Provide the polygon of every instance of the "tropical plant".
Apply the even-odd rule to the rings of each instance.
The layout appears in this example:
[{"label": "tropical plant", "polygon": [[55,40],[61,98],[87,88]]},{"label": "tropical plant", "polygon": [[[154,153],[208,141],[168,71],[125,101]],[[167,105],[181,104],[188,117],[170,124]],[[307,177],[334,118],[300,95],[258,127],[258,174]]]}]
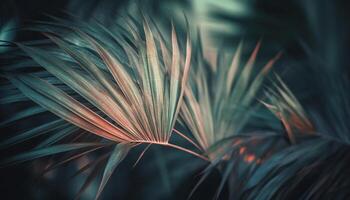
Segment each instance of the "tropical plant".
[{"label": "tropical plant", "polygon": [[239,45],[230,63],[225,60],[224,55],[218,56],[217,54],[210,58],[218,63],[211,65],[204,59],[200,49],[197,66],[193,68],[189,85],[185,91],[185,98],[183,106],[181,108],[181,118],[192,134],[193,134],[201,149],[205,152],[218,142],[235,135],[241,134],[243,130],[256,110],[257,104],[257,95],[262,84],[265,76],[270,70],[274,63],[279,58],[279,53],[275,58],[271,60],[262,68],[258,74],[254,74],[255,69],[254,65],[258,51],[260,47],[260,43],[258,43],[244,67],[240,63],[241,58],[242,44]]},{"label": "tropical plant", "polygon": [[3,4],[0,7],[0,12],[2,13],[0,17],[0,53],[2,53],[8,50],[8,42],[10,42],[14,40],[16,32],[15,31],[16,26],[18,25],[18,21],[17,16],[14,16],[13,13],[16,13],[15,6],[14,4],[6,0],[4,0]]},{"label": "tropical plant", "polygon": [[[4,148],[52,131],[58,131],[41,143],[33,150],[5,160],[3,164],[11,164],[71,150],[85,149],[84,154],[103,148],[116,147],[110,152],[97,197],[113,171],[118,164],[126,155],[131,148],[141,143],[149,144],[146,149],[152,144],[164,145],[184,151],[206,160],[204,156],[169,142],[180,107],[190,67],[191,51],[191,45],[188,39],[186,45],[185,60],[180,51],[175,30],[172,27],[171,50],[166,45],[164,40],[151,21],[145,18],[142,28],[131,19],[124,20],[128,30],[127,35],[113,33],[99,24],[82,28],[72,28],[64,24],[60,24],[65,28],[76,34],[84,45],[79,46],[75,43],[65,39],[59,32],[55,32],[57,26],[50,30],[49,26],[45,35],[60,48],[47,49],[19,44],[17,45],[39,65],[47,71],[27,73],[16,73],[6,72],[5,77],[28,98],[39,105],[19,113],[2,124],[4,124],[43,112],[48,110],[60,118],[50,121],[5,141],[0,145]],[[77,141],[61,144],[61,140],[82,130],[103,138],[93,142],[84,142],[83,135],[78,135]],[[15,92],[3,99],[1,103],[10,103],[29,100]],[[83,154],[79,153],[67,158],[64,163]],[[23,70],[31,68],[24,64],[19,67]],[[16,89],[11,86],[10,90]]]},{"label": "tropical plant", "polygon": [[[10,137],[0,142],[0,148],[5,157],[1,162],[2,167],[44,157],[42,172],[44,177],[57,168],[73,161],[79,168],[72,176],[82,175],[86,179],[78,190],[77,197],[82,197],[86,191],[96,191],[93,197],[98,198],[115,170],[127,155],[132,158],[131,149],[138,153],[134,167],[143,157],[142,170],[133,172],[132,177],[144,173],[148,182],[142,182],[143,189],[147,190],[151,199],[178,199],[177,190],[190,186],[189,193],[194,198],[212,198],[208,193],[215,192],[214,199],[346,199],[349,195],[349,130],[349,78],[344,57],[347,51],[341,43],[347,29],[333,25],[345,21],[336,17],[334,4],[322,0],[316,6],[315,1],[289,2],[281,6],[274,1],[184,1],[129,1],[120,9],[118,1],[99,2],[92,0],[83,5],[84,1],[72,2],[66,10],[71,13],[80,8],[77,18],[70,16],[69,20],[50,16],[48,21],[40,21],[24,29],[42,33],[46,39],[16,43],[7,40],[5,54],[1,53],[1,64],[0,95],[1,112],[5,113],[5,117],[0,119],[0,127],[15,126],[9,133]],[[263,35],[266,56],[283,46],[284,55],[279,63],[284,68],[277,68],[275,78],[269,82],[265,80],[280,53],[270,60],[259,53],[260,41],[251,53],[245,49]],[[237,46],[232,56],[231,41],[240,41],[244,33],[246,39]],[[163,147],[175,148],[188,154],[181,154],[177,151],[163,151]],[[130,13],[125,16],[118,13],[123,9]],[[214,174],[219,181],[207,180]],[[99,176],[98,186],[90,189]],[[308,23],[300,24],[304,16]],[[290,68],[297,63],[301,68]],[[136,187],[130,182],[132,192]],[[124,187],[130,186],[123,180]],[[13,156],[12,147],[16,148]]]},{"label": "tropical plant", "polygon": [[[336,196],[341,199],[345,198],[348,194],[345,188],[350,186],[350,182],[340,177],[347,173],[345,169],[348,165],[350,159],[344,153],[349,150],[349,145],[346,140],[337,138],[336,134],[330,136],[326,129],[327,125],[323,119],[321,124],[312,122],[328,117],[319,113],[309,118],[298,101],[282,81],[277,77],[280,84],[275,84],[276,89],[267,91],[268,99],[272,105],[265,103],[276,115],[280,119],[284,126],[287,137],[293,145],[276,152],[253,173],[245,185],[246,192],[241,197],[247,199],[288,199],[295,198],[299,199],[320,198],[330,199]],[[346,138],[348,131],[337,134]],[[342,118],[337,124],[341,125],[343,123]],[[343,113],[343,111],[336,111],[337,115]],[[327,124],[333,127],[335,123]],[[327,106],[335,106],[333,103]],[[336,166],[329,163],[337,163]],[[341,103],[344,99],[337,103]],[[332,112],[331,115],[336,114]]]}]

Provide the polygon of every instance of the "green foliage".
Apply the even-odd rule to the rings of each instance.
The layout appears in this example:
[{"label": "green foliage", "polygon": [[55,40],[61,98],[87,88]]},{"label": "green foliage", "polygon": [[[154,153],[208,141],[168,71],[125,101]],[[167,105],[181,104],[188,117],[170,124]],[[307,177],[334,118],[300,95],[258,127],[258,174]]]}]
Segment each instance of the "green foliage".
[{"label": "green foliage", "polygon": [[183,122],[189,129],[202,149],[206,151],[213,145],[228,137],[242,133],[244,127],[248,124],[251,117],[257,110],[257,95],[263,82],[264,76],[268,73],[272,66],[279,56],[271,60],[255,75],[253,72],[258,71],[253,68],[260,45],[260,42],[256,47],[248,60],[246,65],[242,66],[240,63],[242,47],[242,44],[239,45],[230,63],[226,60],[224,54],[220,55],[220,51],[211,59],[218,62],[214,65],[210,65],[203,56],[200,47],[198,51],[199,57],[198,62],[193,65],[197,65],[191,74],[191,81],[185,93],[185,100],[181,110],[181,118]]},{"label": "green foliage", "polygon": [[[185,34],[178,34],[173,26],[179,26],[179,19],[175,19],[171,28],[159,25],[149,13],[142,12],[136,16],[120,17],[116,21],[101,16],[102,23],[93,19],[99,11],[93,12],[86,22],[76,19],[68,20],[51,17],[54,22],[39,22],[27,30],[44,32],[45,40],[16,43],[18,47],[3,57],[16,62],[2,66],[1,76],[10,81],[0,84],[1,93],[0,102],[2,106],[15,106],[21,104],[24,108],[9,114],[0,123],[2,128],[38,117],[44,118],[40,122],[0,142],[0,148],[5,151],[14,146],[34,141],[34,147],[24,152],[2,160],[1,167],[45,157],[54,161],[45,168],[43,174],[88,155],[95,155],[73,175],[87,173],[86,179],[78,192],[77,199],[91,186],[95,179],[101,175],[95,198],[99,198],[115,170],[134,147],[139,146],[142,150],[135,164],[139,163],[151,146],[170,147],[188,153],[190,157],[176,152],[166,153],[160,148],[154,149],[152,159],[147,159],[141,165],[152,169],[152,184],[146,186],[153,190],[160,186],[153,174],[160,174],[159,180],[167,192],[152,194],[156,198],[170,197],[186,178],[201,170],[199,179],[189,195],[193,195],[201,185],[214,171],[220,174],[220,182],[213,187],[216,191],[213,197],[219,199],[225,190],[229,199],[307,199],[334,198],[345,199],[349,193],[350,183],[347,179],[350,160],[349,153],[349,78],[340,62],[339,51],[333,44],[340,45],[334,34],[336,29],[319,30],[321,22],[315,16],[319,15],[310,3],[297,2],[304,11],[311,27],[297,26],[279,17],[275,22],[267,13],[253,13],[249,6],[252,2],[242,3],[240,9],[225,1],[217,1],[204,13],[218,21],[225,19],[236,19],[234,29],[247,23],[244,29],[248,36],[247,43],[258,34],[266,33],[266,43],[275,51],[274,47],[294,40],[291,35],[307,30],[315,39],[310,42],[302,38],[301,43],[306,53],[307,62],[293,61],[287,51],[287,62],[297,63],[310,68],[313,74],[307,76],[311,81],[307,88],[306,95],[317,93],[320,100],[319,107],[305,103],[291,81],[283,82],[280,76],[284,79],[290,79],[279,72],[275,81],[265,84],[265,78],[280,55],[276,56],[263,65],[258,56],[260,41],[252,52],[247,53],[241,42],[231,56],[227,47],[213,52],[207,37],[193,39],[191,33],[195,32],[190,26],[186,27]],[[289,33],[272,40],[275,32],[268,30],[271,26]],[[230,41],[240,35],[239,31],[231,35],[224,35],[220,40]],[[259,17],[266,27],[259,27],[249,23]],[[258,124],[268,124],[266,130],[253,125]],[[188,142],[198,150],[193,150],[184,143]],[[274,119],[269,118],[269,110],[275,115]],[[191,155],[196,156],[200,162],[193,161]],[[201,28],[199,35],[209,30]],[[235,8],[237,12],[225,12]],[[327,7],[326,11],[331,12],[331,7]],[[223,23],[226,27],[231,24]]]}]

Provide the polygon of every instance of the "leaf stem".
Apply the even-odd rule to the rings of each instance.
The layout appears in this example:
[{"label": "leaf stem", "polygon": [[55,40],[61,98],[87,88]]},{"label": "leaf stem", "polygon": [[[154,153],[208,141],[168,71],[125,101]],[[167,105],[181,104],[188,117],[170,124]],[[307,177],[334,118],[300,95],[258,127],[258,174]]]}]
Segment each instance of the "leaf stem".
[{"label": "leaf stem", "polygon": [[199,158],[201,158],[201,159],[209,162],[209,159],[206,157],[195,152],[190,150],[174,144],[169,143],[166,145],[164,146],[167,146],[183,151],[191,154]]},{"label": "leaf stem", "polygon": [[209,159],[206,157],[195,152],[180,146],[166,142],[147,141],[145,140],[136,140],[131,143],[139,143],[152,144],[156,144],[160,145],[174,148],[179,150],[185,152],[202,159],[203,160],[208,161],[209,163]]},{"label": "leaf stem", "polygon": [[199,147],[195,142],[185,135],[179,131],[175,129],[173,129],[173,131],[186,140],[195,146],[198,150],[203,151],[203,148]]}]

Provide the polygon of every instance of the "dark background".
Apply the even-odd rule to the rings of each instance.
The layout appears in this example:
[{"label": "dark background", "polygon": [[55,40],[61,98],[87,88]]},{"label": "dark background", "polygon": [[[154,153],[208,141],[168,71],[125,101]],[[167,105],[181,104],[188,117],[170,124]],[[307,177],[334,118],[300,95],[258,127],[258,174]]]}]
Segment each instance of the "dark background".
[{"label": "dark background", "polygon": [[[292,89],[301,98],[302,102],[313,109],[322,111],[322,100],[323,90],[317,86],[317,76],[313,76],[315,63],[305,51],[302,44],[307,44],[320,57],[324,58],[329,69],[337,69],[342,68],[344,73],[349,73],[349,26],[350,14],[347,0],[327,0],[298,1],[262,0],[260,1],[250,1],[255,14],[250,17],[237,16],[232,13],[223,13],[219,10],[213,11],[212,16],[219,20],[240,25],[242,29],[241,33],[237,35],[220,34],[220,30],[214,31],[213,35],[222,40],[222,44],[233,43],[240,39],[255,41],[262,37],[265,54],[279,50],[284,50],[284,56],[279,64],[280,68],[276,69],[282,73]],[[77,187],[82,179],[70,179],[69,176],[73,173],[75,166],[69,165],[51,174],[54,178],[38,178],[37,166],[41,162],[27,163],[0,170],[0,199],[73,199]],[[137,153],[133,152],[122,164],[112,178],[111,182],[106,188],[103,199],[164,199],[164,183],[154,170],[153,166],[141,166],[143,162],[134,168],[131,167],[137,158]],[[19,27],[26,26],[36,20],[50,20],[46,15],[65,16],[64,11],[68,5],[72,5],[75,1],[61,0],[1,0],[0,20],[10,19],[15,17]],[[198,179],[199,170],[194,170],[193,175],[183,180],[179,186],[172,188],[170,193],[173,199],[185,199]],[[75,8],[71,12],[78,13],[89,9],[93,10],[100,4],[113,5],[113,10],[117,10],[128,3],[128,1],[89,1],[76,1]],[[220,178],[215,172],[196,193],[193,199],[211,199]],[[15,37],[15,41],[25,41],[42,38],[41,35],[26,31],[18,31]],[[0,128],[1,139],[6,137],[21,126],[25,126],[32,123],[31,121],[21,123]],[[165,15],[158,6],[166,3],[154,0],[152,1],[141,1],[144,5],[149,6],[155,16]],[[32,144],[24,144],[0,153],[4,156],[17,152],[19,152]],[[10,112],[14,112],[16,108],[0,107],[1,119],[6,118]],[[157,148],[152,146],[154,152],[147,154],[144,159],[144,164],[154,159],[151,154],[156,152]],[[190,1],[177,1],[182,5],[191,6]],[[154,183],[149,182],[150,177],[158,179]],[[310,11],[304,11],[303,6],[307,7]],[[41,119],[31,119],[39,123]],[[225,196],[225,190],[222,195],[223,200]]]}]

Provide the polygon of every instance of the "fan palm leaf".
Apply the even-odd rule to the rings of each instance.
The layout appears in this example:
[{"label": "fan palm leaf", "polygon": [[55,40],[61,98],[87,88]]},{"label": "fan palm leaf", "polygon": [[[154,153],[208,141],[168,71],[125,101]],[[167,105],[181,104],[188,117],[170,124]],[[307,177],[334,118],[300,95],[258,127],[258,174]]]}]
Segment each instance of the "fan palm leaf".
[{"label": "fan palm leaf", "polygon": [[[255,171],[247,183],[245,188],[246,192],[241,198],[248,199],[269,199],[292,198],[333,198],[336,192],[338,198],[349,193],[345,188],[349,187],[350,182],[339,177],[348,174],[346,169],[349,159],[344,153],[349,150],[349,146],[341,144],[321,138],[315,138],[313,139],[304,141],[299,144],[291,146],[275,154]],[[337,163],[337,166],[329,165],[329,162]],[[335,181],[335,177],[339,178]],[[304,185],[302,188],[300,184]]]},{"label": "fan palm leaf", "polygon": [[[88,131],[117,142],[145,142],[168,143],[179,108],[190,64],[191,50],[189,40],[187,44],[187,55],[183,65],[182,62],[175,29],[172,33],[172,52],[165,52],[172,55],[171,61],[164,61],[158,55],[159,49],[156,44],[149,22],[145,21],[144,25],[145,41],[141,41],[141,38],[134,38],[134,45],[139,39],[140,45],[135,49],[120,38],[119,42],[128,58],[122,61],[107,48],[94,37],[79,30],[73,30],[90,45],[89,49],[80,47],[50,34],[46,35],[63,50],[66,55],[72,57],[71,62],[62,59],[52,53],[39,48],[19,45],[34,60],[65,85],[71,88],[81,99],[76,98],[46,80],[32,75],[23,74],[17,75],[7,75],[11,82],[27,96],[38,104],[62,118]],[[89,102],[90,106],[84,105],[83,100]],[[164,47],[162,51],[168,51]],[[97,108],[99,111],[92,110]]]},{"label": "fan palm leaf", "polygon": [[237,185],[231,184],[232,191],[239,187],[239,180],[244,180],[244,174],[250,171],[262,162],[269,157],[265,154],[270,154],[285,145],[280,134],[275,134],[262,131],[249,132],[245,132],[245,129],[254,117],[258,114],[260,104],[257,99],[261,91],[264,78],[268,73],[280,55],[279,53],[259,70],[254,67],[257,55],[260,47],[260,43],[258,43],[249,58],[246,64],[241,64],[243,43],[240,43],[230,61],[228,61],[227,56],[222,52],[212,55],[211,60],[206,60],[202,52],[201,46],[199,43],[197,55],[193,64],[191,73],[189,83],[185,91],[184,102],[181,108],[180,117],[181,124],[188,129],[193,136],[195,145],[200,149],[203,154],[208,155],[210,163],[203,172],[201,178],[192,191],[191,196],[199,186],[212,172],[215,168],[220,169],[222,179],[216,193],[215,198],[218,198],[226,182],[232,178],[238,181]]},{"label": "fan palm leaf", "polygon": [[[316,122],[327,117],[321,113],[313,114],[309,118],[307,113],[302,107],[298,100],[277,75],[278,82],[274,84],[275,88],[268,90],[266,94],[268,98],[269,103],[263,102],[281,121],[284,126],[288,136],[289,141],[294,144],[274,153],[254,171],[250,174],[250,178],[245,183],[242,195],[238,198],[251,199],[278,199],[295,198],[316,199],[323,198],[327,199],[336,197],[342,199],[349,194],[345,188],[350,187],[350,181],[340,178],[349,172],[345,169],[348,167],[349,159],[345,152],[349,151],[349,142],[344,138],[348,138],[348,131],[335,134],[330,134],[326,132],[330,130],[323,124],[321,126]],[[348,110],[345,105],[340,112],[336,109],[330,113],[331,116],[342,115]],[[338,81],[338,92],[342,91],[346,82]],[[339,102],[347,102],[343,95]],[[341,118],[338,123],[340,124],[344,123],[344,118]],[[328,103],[327,107],[332,107],[336,105]],[[326,73],[323,75],[327,76],[330,74]],[[336,125],[332,123],[331,128]],[[343,106],[340,104],[335,107]]]},{"label": "fan palm leaf", "polygon": [[[59,21],[46,26],[46,35],[56,46],[47,48],[32,42],[35,45],[17,44],[34,62],[24,62],[16,67],[20,71],[14,71],[12,67],[5,68],[4,77],[10,80],[12,85],[2,85],[9,95],[1,99],[2,104],[21,102],[31,100],[40,106],[30,107],[28,111],[18,114],[6,121],[2,125],[48,111],[56,115],[59,119],[55,121],[50,121],[2,142],[2,149],[28,140],[34,137],[51,132],[52,136],[40,143],[35,150],[3,160],[4,165],[12,164],[67,151],[90,148],[87,153],[97,150],[96,145],[100,145],[104,148],[108,148],[112,145],[116,146],[108,159],[97,196],[98,197],[115,168],[124,159],[130,148],[142,143],[158,144],[175,148],[192,154],[205,159],[207,158],[169,142],[180,107],[190,67],[191,53],[191,44],[188,38],[185,46],[186,52],[180,51],[177,34],[172,26],[171,43],[170,49],[155,25],[145,17],[142,26],[131,19],[126,18],[119,28],[124,30],[122,34],[118,32],[114,34],[97,22],[91,26],[83,23],[70,26],[72,22],[63,23]],[[68,144],[61,144],[62,140],[68,136],[76,133],[79,129],[85,133],[91,133],[106,140],[86,144],[73,141]],[[64,164],[81,154],[77,153],[60,163]],[[76,36],[64,38],[67,31]],[[84,140],[82,136],[78,135],[78,141]],[[83,43],[75,43],[76,37]],[[41,69],[31,72],[21,72],[36,69]],[[51,44],[46,41],[41,44]]]},{"label": "fan palm leaf", "polygon": [[183,123],[190,131],[193,135],[196,141],[204,152],[208,151],[214,144],[232,136],[242,133],[243,127],[247,124],[250,117],[258,104],[256,98],[265,76],[270,70],[275,61],[279,58],[279,54],[262,68],[258,74],[254,75],[254,64],[260,46],[260,42],[254,50],[245,66],[241,66],[241,58],[242,44],[239,45],[230,63],[225,60],[224,56],[216,57],[217,65],[207,67],[202,54],[200,60],[193,69],[190,81],[185,91],[184,103],[181,108],[180,116]]},{"label": "fan palm leaf", "polygon": [[296,132],[301,133],[307,134],[311,134],[315,132],[315,130],[306,113],[303,108],[299,102],[293,94],[283,82],[277,74],[276,77],[278,82],[274,84],[275,89],[269,89],[266,93],[267,99],[271,103],[261,102],[271,110],[282,123],[286,131],[288,137],[291,143],[296,143],[296,135],[295,137]]}]

